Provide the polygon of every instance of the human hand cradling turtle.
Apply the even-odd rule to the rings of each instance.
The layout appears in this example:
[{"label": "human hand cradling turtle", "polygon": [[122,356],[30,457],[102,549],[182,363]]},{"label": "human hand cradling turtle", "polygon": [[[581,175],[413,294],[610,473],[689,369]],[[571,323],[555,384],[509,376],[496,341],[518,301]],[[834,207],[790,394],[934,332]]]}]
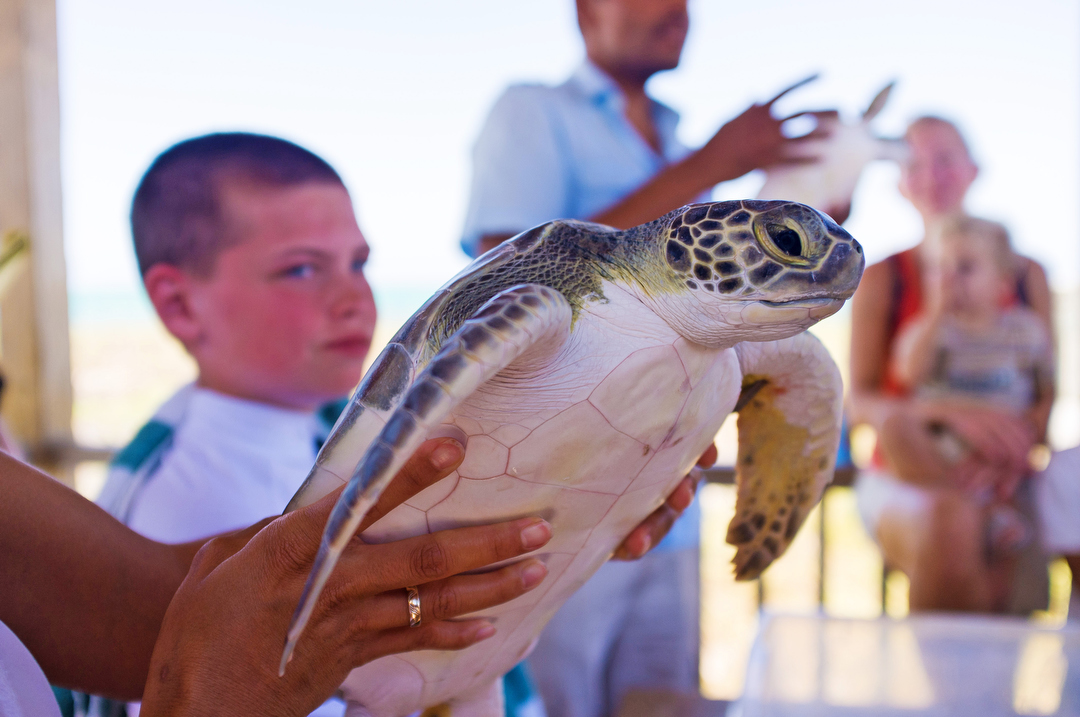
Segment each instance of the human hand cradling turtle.
[{"label": "human hand cradling turtle", "polygon": [[[481,574],[459,575],[539,549],[551,536],[549,525],[538,517],[491,525],[463,528],[377,545],[354,539],[342,557],[346,569],[337,571],[327,584],[308,627],[314,638],[302,642],[283,678],[278,676],[278,660],[286,631],[321,540],[322,531],[340,490],[311,506],[210,541],[201,549],[166,613],[150,665],[142,714],[307,714],[333,693],[351,669],[383,655],[417,649],[461,649],[493,635],[496,629],[485,620],[449,620],[517,597],[538,585],[548,572],[540,561],[532,558]],[[464,458],[461,446],[451,439],[427,441],[391,484],[360,529],[453,470]],[[419,586],[423,621],[411,629],[405,587]]]},{"label": "human hand cradling turtle", "polygon": [[[494,635],[495,628],[485,620],[450,620],[512,599],[537,586],[547,573],[541,561],[532,558],[483,574],[459,575],[540,548],[551,536],[549,525],[539,518],[527,518],[500,524],[456,529],[380,545],[369,545],[356,538],[342,557],[346,569],[334,572],[307,627],[317,638],[302,641],[285,676],[278,678],[279,649],[319,544],[325,523],[340,491],[335,491],[309,507],[209,541],[200,551],[166,613],[151,662],[141,714],[306,714],[332,694],[351,669],[383,655],[417,649],[461,649]],[[453,471],[463,460],[462,446],[450,438],[426,442],[386,491],[361,526],[361,531],[401,502]],[[626,559],[638,558],[658,542],[692,499],[697,476],[687,476],[661,507],[628,536],[616,555]],[[410,629],[404,587],[419,586],[423,624]],[[698,463],[711,466],[717,452],[711,446]]]}]

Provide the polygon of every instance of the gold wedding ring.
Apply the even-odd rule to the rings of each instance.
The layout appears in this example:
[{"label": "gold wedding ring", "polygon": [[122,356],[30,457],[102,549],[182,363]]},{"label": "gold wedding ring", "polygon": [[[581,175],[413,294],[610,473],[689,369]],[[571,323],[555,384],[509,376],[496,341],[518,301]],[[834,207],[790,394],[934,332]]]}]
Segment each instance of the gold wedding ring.
[{"label": "gold wedding ring", "polygon": [[417,627],[421,625],[421,612],[419,591],[417,587],[414,586],[410,587],[405,587],[408,597],[407,601],[409,614],[409,627]]}]

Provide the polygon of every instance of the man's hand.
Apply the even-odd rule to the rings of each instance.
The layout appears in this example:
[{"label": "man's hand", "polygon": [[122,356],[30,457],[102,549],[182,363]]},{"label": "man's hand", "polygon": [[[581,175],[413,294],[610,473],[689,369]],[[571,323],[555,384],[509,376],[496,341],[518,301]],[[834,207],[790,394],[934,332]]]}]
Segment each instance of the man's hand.
[{"label": "man's hand", "polygon": [[[144,714],[306,715],[332,694],[351,669],[384,655],[419,649],[461,649],[494,635],[495,627],[483,620],[450,620],[513,599],[533,588],[546,576],[546,567],[534,558],[480,574],[462,575],[537,549],[550,540],[550,526],[538,517],[492,525],[463,528],[377,545],[354,539],[327,585],[284,677],[278,678],[277,667],[288,626],[321,540],[324,526],[340,490],[308,507],[208,542],[194,559],[191,570],[169,607],[152,657],[142,710]],[[463,460],[463,450],[454,440],[427,441],[389,488],[360,530],[423,488],[448,475]],[[410,629],[405,586],[420,586],[423,625]]]},{"label": "man's hand", "polygon": [[784,95],[815,78],[811,77],[788,88],[764,104],[755,104],[723,126],[702,148],[662,170],[645,183],[613,205],[588,219],[619,228],[627,228],[650,221],[684,204],[694,201],[718,183],[738,178],[752,170],[782,163],[814,163],[819,157],[809,153],[805,141],[827,136],[827,132],[821,125],[802,137],[790,138],[784,136],[782,129],[785,122],[803,116],[819,118],[836,115],[835,111],[802,112],[783,118],[775,118],[772,114],[773,105]]},{"label": "man's hand", "polygon": [[716,461],[718,453],[715,445],[710,445],[698,460],[697,465],[676,487],[661,506],[651,514],[628,535],[613,554],[612,560],[635,560],[642,557],[665,537],[674,523],[692,502],[701,478],[700,468],[710,468]]},{"label": "man's hand", "polygon": [[764,104],[755,104],[721,127],[716,133],[694,156],[700,166],[716,173],[707,180],[710,185],[741,176],[753,170],[780,164],[801,164],[817,162],[818,158],[805,152],[801,144],[808,140],[826,136],[826,131],[819,127],[802,136],[794,138],[786,137],[782,130],[784,123],[799,117],[808,116],[818,119],[837,114],[835,110],[802,112],[782,118],[773,117],[773,106],[782,96],[816,78],[814,75],[784,90]]}]

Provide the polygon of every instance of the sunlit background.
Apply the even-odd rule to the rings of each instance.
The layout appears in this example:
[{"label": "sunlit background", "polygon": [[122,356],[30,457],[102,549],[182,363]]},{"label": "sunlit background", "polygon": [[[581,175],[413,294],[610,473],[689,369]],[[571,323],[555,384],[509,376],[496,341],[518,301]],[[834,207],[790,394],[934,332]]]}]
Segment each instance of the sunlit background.
[{"label": "sunlit background", "polygon": [[[311,147],[338,168],[352,191],[361,223],[374,249],[369,274],[379,298],[384,336],[467,261],[456,245],[465,210],[471,144],[491,103],[509,82],[560,82],[582,59],[572,0],[434,2],[252,2],[221,0],[166,4],[118,0],[59,0],[65,226],[74,332],[101,322],[130,325],[151,317],[140,291],[127,222],[130,197],[142,172],[157,153],[180,139],[215,130],[239,129],[275,133]],[[1068,291],[1080,279],[1080,245],[1075,234],[1078,212],[1080,10],[1072,0],[1033,0],[1019,17],[1014,3],[922,0],[900,4],[851,1],[692,2],[692,26],[681,68],[655,78],[650,90],[682,113],[681,136],[689,145],[701,144],[725,119],[813,71],[822,79],[783,100],[782,111],[836,106],[854,118],[887,81],[899,81],[890,103],[875,123],[882,135],[898,135],[910,118],[932,111],[957,120],[968,134],[983,171],[971,194],[971,210],[1007,222],[1020,249],[1044,262],[1055,288]],[[918,240],[919,218],[895,191],[897,168],[885,163],[870,168],[860,188],[849,225],[872,261]],[[142,417],[104,422],[92,420],[83,401],[77,408],[76,436],[92,443],[122,442]],[[754,196],[762,178],[753,175],[718,188],[718,197]],[[88,400],[107,375],[76,383],[77,398]],[[171,389],[164,384],[136,402],[146,411]]]},{"label": "sunlit background", "polygon": [[[361,2],[204,0],[165,4],[118,0],[58,0],[64,211],[70,294],[76,439],[85,445],[120,446],[170,392],[193,377],[193,365],[158,325],[141,291],[126,223],[131,193],[153,157],[177,140],[215,130],[250,130],[283,136],[318,152],[339,170],[349,187],[373,252],[369,273],[381,312],[378,335],[383,341],[433,290],[467,263],[457,246],[467,198],[470,147],[490,106],[509,82],[561,82],[583,58],[571,0],[505,0]],[[822,79],[782,100],[781,112],[836,107],[853,120],[888,81],[899,83],[875,126],[883,136],[898,136],[910,119],[927,112],[955,119],[965,131],[982,170],[969,198],[972,212],[1006,222],[1019,249],[1045,265],[1059,301],[1063,361],[1077,374],[1076,286],[1080,281],[1080,145],[1080,6],[1072,0],[982,1],[757,0],[746,2],[691,1],[692,27],[680,69],[655,78],[650,91],[682,113],[680,135],[687,144],[700,145],[725,120],[806,75],[820,71]],[[829,614],[858,617],[906,613],[903,578],[897,574],[883,594],[881,559],[858,523],[850,491],[829,494],[826,550],[834,553],[822,578],[817,566],[821,544],[813,519],[762,589],[732,584],[721,530],[732,510],[732,490],[714,485],[702,496],[706,507],[703,677],[707,695],[729,699],[739,693],[760,600],[777,609],[813,612],[823,591]],[[848,226],[873,261],[919,240],[919,217],[896,193],[897,167],[881,162],[865,173]],[[1062,446],[1080,439],[1075,380],[1069,379],[1055,418],[1054,439]],[[821,331],[842,365],[848,352],[846,317],[842,313]],[[753,175],[717,188],[717,198],[753,197],[763,179]],[[76,476],[80,490],[93,496],[104,472],[101,464],[83,464]],[[1069,580],[1059,575],[1058,602]]]}]

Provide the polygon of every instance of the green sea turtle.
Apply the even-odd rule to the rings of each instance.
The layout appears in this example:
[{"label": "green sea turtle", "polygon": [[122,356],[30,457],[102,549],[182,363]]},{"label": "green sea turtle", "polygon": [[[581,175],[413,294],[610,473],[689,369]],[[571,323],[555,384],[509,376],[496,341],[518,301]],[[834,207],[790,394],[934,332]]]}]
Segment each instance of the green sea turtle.
[{"label": "green sea turtle", "polygon": [[483,256],[441,289],[404,325],[364,378],[289,509],[307,505],[347,482],[324,533],[323,543],[290,631],[282,669],[336,560],[385,486],[425,438],[455,434],[466,446],[465,459],[456,473],[421,492],[365,530],[364,540],[384,541],[462,525],[540,514],[552,523],[553,539],[540,550],[550,574],[534,591],[483,614],[496,620],[497,635],[462,652],[425,651],[380,658],[352,672],[342,688],[354,715],[395,716],[442,704],[451,715],[501,715],[499,678],[526,654],[549,617],[610,555],[625,536],[663,501],[709,444],[729,411],[739,410],[738,501],[727,539],[738,547],[734,561],[737,578],[754,578],[786,548],[831,476],[839,435],[842,386],[837,369],[821,345],[803,330],[837,311],[858,285],[864,263],[860,245],[824,214],[792,202],[738,201],[688,205],[657,220],[625,231],[578,221],[552,221],[521,234]]}]

